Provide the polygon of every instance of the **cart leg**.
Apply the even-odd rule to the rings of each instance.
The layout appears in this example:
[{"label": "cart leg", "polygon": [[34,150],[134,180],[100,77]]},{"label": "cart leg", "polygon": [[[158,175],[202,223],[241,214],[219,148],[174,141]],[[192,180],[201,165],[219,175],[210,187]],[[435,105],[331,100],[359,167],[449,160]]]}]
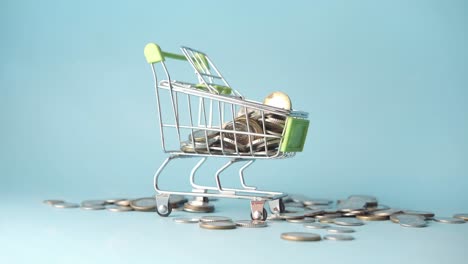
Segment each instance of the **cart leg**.
[{"label": "cart leg", "polygon": [[265,201],[263,200],[252,200],[251,203],[251,216],[252,220],[261,220],[265,221],[267,218],[267,212],[264,208],[264,205]]},{"label": "cart leg", "polygon": [[216,182],[218,191],[221,193],[227,194],[227,193],[231,194],[235,194],[235,192],[236,191],[226,190],[222,188],[220,180],[220,176],[221,172],[222,172],[238,160],[234,159],[228,162],[217,171],[215,175]]},{"label": "cart leg", "polygon": [[206,186],[199,185],[195,183],[195,176],[196,172],[206,160],[208,158],[204,157],[195,165],[195,166],[192,170],[190,176],[190,182],[191,186],[195,189],[202,190],[207,190],[211,188],[212,187]]},{"label": "cart leg", "polygon": [[158,180],[160,175],[164,169],[168,164],[168,163],[174,159],[179,158],[179,156],[169,156],[169,157],[164,160],[164,161],[155,173],[154,176],[153,182],[155,191],[158,193],[161,193],[161,191],[159,187],[158,186]]},{"label": "cart leg", "polygon": [[170,194],[164,193],[160,193],[162,194],[157,194],[155,198],[156,198],[156,212],[161,216],[165,217],[169,216],[172,211],[172,208],[169,202]]},{"label": "cart leg", "polygon": [[243,175],[244,170],[252,164],[255,160],[251,159],[253,160],[248,161],[245,165],[240,168],[239,173],[241,186],[245,189],[251,190],[255,190],[258,188],[253,186],[248,186],[245,184],[244,173]]},{"label": "cart leg", "polygon": [[281,199],[272,200],[267,203],[269,203],[270,211],[275,214],[283,213],[285,211],[285,207],[282,199],[280,198]]}]

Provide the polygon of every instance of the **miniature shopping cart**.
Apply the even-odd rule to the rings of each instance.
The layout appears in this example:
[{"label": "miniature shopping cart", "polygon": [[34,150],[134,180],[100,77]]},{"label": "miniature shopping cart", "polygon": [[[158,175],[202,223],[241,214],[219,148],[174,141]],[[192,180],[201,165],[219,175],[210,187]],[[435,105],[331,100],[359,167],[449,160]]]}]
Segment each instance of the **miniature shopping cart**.
[{"label": "miniature shopping cart", "polygon": [[[156,211],[161,216],[167,216],[173,211],[169,201],[170,195],[178,195],[211,198],[236,198],[251,200],[251,218],[257,220],[266,220],[267,214],[264,205],[268,202],[271,213],[284,213],[284,205],[282,199],[287,195],[281,192],[263,191],[246,184],[244,178],[244,170],[258,159],[276,159],[292,157],[303,150],[309,124],[307,113],[277,107],[245,99],[241,94],[230,86],[209,57],[205,53],[186,47],[181,47],[182,55],[162,51],[158,45],[150,43],[145,46],[144,53],[147,61],[151,66],[154,78],[160,131],[163,151],[170,155],[154,174],[154,187],[156,191]],[[188,157],[200,159],[190,173],[191,192],[162,190],[159,186],[159,177],[168,164],[174,160]],[[205,186],[195,183],[196,172],[209,157],[227,158],[228,162],[216,171],[215,176],[216,186]],[[172,79],[166,64],[166,59],[187,61],[196,74],[196,82],[184,82]],[[221,183],[220,174],[232,165],[240,162],[246,163],[239,170],[241,188],[226,188]],[[158,80],[159,72],[165,76],[166,80]],[[155,67],[158,63],[162,67]]]}]

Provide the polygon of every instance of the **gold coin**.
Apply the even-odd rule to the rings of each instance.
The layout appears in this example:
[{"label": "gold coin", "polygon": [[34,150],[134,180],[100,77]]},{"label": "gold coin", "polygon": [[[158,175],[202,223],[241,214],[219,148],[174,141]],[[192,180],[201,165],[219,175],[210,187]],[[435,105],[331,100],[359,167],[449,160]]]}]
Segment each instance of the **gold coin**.
[{"label": "gold coin", "polygon": [[236,224],[231,221],[215,221],[213,222],[200,222],[199,226],[202,228],[209,229],[223,230],[228,229],[234,229],[236,228]]},{"label": "gold coin", "polygon": [[456,214],[452,217],[456,218],[461,219],[465,221],[468,221],[468,214]]},{"label": "gold coin", "polygon": [[356,218],[361,220],[368,221],[381,221],[388,220],[389,218],[389,216],[376,215],[372,214],[367,214],[369,215],[356,215]]},{"label": "gold coin", "polygon": [[319,241],[321,240],[321,236],[319,234],[304,232],[286,232],[288,233],[283,233],[281,234],[281,238],[285,240],[296,241]]},{"label": "gold coin", "polygon": [[266,105],[272,106],[288,110],[291,110],[292,106],[291,101],[288,95],[282,92],[278,91],[272,93],[265,98],[263,102]]}]

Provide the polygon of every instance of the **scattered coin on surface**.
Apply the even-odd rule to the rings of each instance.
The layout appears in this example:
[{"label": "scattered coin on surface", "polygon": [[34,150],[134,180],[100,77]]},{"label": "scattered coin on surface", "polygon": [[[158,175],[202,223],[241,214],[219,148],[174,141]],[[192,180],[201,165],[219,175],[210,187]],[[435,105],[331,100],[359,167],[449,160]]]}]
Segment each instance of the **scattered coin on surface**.
[{"label": "scattered coin on surface", "polygon": [[81,206],[79,204],[67,202],[62,202],[64,203],[57,203],[53,204],[54,207],[59,208],[77,208]]},{"label": "scattered coin on surface", "polygon": [[449,217],[434,217],[433,220],[437,222],[443,223],[454,224],[462,224],[466,222],[462,219]]},{"label": "scattered coin on surface", "polygon": [[288,233],[283,233],[281,234],[281,238],[285,240],[296,241],[319,241],[321,240],[321,236],[319,234],[304,232],[286,232]]},{"label": "scattered coin on surface", "polygon": [[86,200],[81,202],[81,206],[103,206],[107,204],[108,203],[104,200]]},{"label": "scattered coin on surface", "polygon": [[209,229],[219,230],[230,229],[234,229],[236,228],[236,224],[232,222],[228,221],[217,221],[213,222],[200,222],[199,226],[202,228]]},{"label": "scattered coin on surface", "polygon": [[354,240],[354,237],[349,235],[339,234],[327,234],[329,235],[325,235],[324,238],[325,240],[342,241],[347,241]]},{"label": "scattered coin on surface", "polygon": [[106,207],[102,205],[82,205],[80,208],[83,210],[91,210],[89,211],[98,210],[102,210],[106,209]]},{"label": "scattered coin on surface", "polygon": [[334,218],[333,221],[334,224],[345,226],[360,226],[365,224],[360,220],[355,218],[344,217],[341,217],[339,218]]},{"label": "scattered coin on surface", "polygon": [[204,223],[207,222],[213,222],[228,221],[232,222],[232,219],[228,217],[220,216],[203,216],[200,218],[200,222]]},{"label": "scattered coin on surface", "polygon": [[465,221],[468,221],[468,214],[456,214],[452,217],[456,218],[461,219]]},{"label": "scattered coin on surface", "polygon": [[132,207],[122,206],[112,205],[110,205],[106,207],[107,210],[113,212],[126,212],[133,211],[133,208]]},{"label": "scattered coin on surface", "polygon": [[427,225],[424,216],[413,214],[415,215],[407,214],[400,214],[395,216],[401,226],[408,227],[417,227],[415,228],[426,227]]},{"label": "scattered coin on surface", "polygon": [[43,203],[46,204],[51,205],[51,206],[55,204],[61,203],[65,203],[65,201],[63,200],[44,200]]},{"label": "scattered coin on surface", "polygon": [[268,226],[266,222],[265,221],[251,220],[239,220],[235,222],[237,226],[248,228],[257,228],[266,227]]},{"label": "scattered coin on surface", "polygon": [[173,221],[177,223],[199,223],[199,219],[197,218],[174,218]]},{"label": "scattered coin on surface", "polygon": [[343,227],[330,227],[326,229],[327,232],[334,233],[351,233],[355,232],[355,230],[351,228]]},{"label": "scattered coin on surface", "polygon": [[130,207],[137,211],[144,211],[146,212],[151,211],[155,211],[156,207],[156,199],[153,197],[144,197],[146,198],[141,198],[130,201]]},{"label": "scattered coin on surface", "polygon": [[319,223],[306,223],[308,224],[304,224],[304,227],[312,229],[325,229],[330,227],[330,225]]}]

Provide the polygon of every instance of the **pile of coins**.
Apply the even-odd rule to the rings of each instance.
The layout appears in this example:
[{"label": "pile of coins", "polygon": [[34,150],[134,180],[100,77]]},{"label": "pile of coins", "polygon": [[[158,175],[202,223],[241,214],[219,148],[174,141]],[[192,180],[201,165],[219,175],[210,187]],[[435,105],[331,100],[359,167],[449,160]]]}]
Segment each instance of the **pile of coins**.
[{"label": "pile of coins", "polygon": [[[219,132],[211,130],[193,130],[189,135],[187,141],[181,142],[181,150],[184,152],[206,154],[220,154],[224,152],[229,154],[238,153],[247,153],[261,155],[274,155],[279,146],[286,121],[286,116],[277,115],[272,113],[268,113],[241,107],[234,120],[224,123],[221,128],[224,130],[230,130],[234,133],[224,132]],[[265,98],[264,104],[290,110],[291,106],[290,98],[285,94],[281,92],[274,92]],[[273,136],[277,137],[268,137],[268,135]]]},{"label": "pile of coins", "polygon": [[[122,198],[114,199],[92,200],[87,200],[83,201],[79,204],[77,203],[67,202],[63,200],[47,200],[43,201],[44,203],[57,208],[80,208],[84,210],[106,210],[114,212],[127,212],[132,211],[151,212],[155,212],[156,208],[156,201],[154,197],[142,197],[144,198],[132,199],[126,199]],[[181,209],[188,200],[185,197],[177,195],[171,195],[169,201],[169,202],[174,210]]]},{"label": "pile of coins", "polygon": [[[390,221],[403,227],[416,228],[428,227],[432,222],[451,224],[462,224],[468,221],[468,214],[456,214],[452,217],[439,217],[431,212],[393,208],[380,204],[376,197],[365,195],[352,195],[345,199],[335,201],[327,199],[312,199],[302,195],[291,195],[284,198],[285,212],[270,215],[266,221],[248,220],[233,220],[228,217],[222,216],[182,217],[173,219],[175,223],[198,224],[200,228],[217,230],[234,229],[238,227],[247,228],[259,228],[268,227],[270,223],[279,221],[294,224],[292,225],[302,224],[304,231],[282,233],[279,238],[292,241],[319,241],[323,240],[344,241],[354,240],[355,230],[351,227],[362,226],[369,221]],[[57,208],[80,208],[84,210],[107,210],[117,212],[139,211],[148,212],[156,212],[156,202],[154,197],[144,197],[146,198],[130,199],[85,200],[80,204],[67,202],[60,200],[46,200],[45,203]],[[197,197],[190,201],[183,196],[171,195],[170,202],[174,210],[181,210],[192,213],[210,213],[214,211],[214,207],[211,203],[217,198]],[[322,236],[316,233],[307,232],[312,229],[328,232]]]},{"label": "pile of coins", "polygon": [[174,222],[179,223],[199,223],[199,228],[220,230],[221,229],[225,230],[226,229],[234,229],[237,227],[252,228],[256,228],[267,227],[267,223],[265,221],[249,220],[243,220],[233,221],[231,218],[222,216],[204,216],[200,218],[173,218]]}]

